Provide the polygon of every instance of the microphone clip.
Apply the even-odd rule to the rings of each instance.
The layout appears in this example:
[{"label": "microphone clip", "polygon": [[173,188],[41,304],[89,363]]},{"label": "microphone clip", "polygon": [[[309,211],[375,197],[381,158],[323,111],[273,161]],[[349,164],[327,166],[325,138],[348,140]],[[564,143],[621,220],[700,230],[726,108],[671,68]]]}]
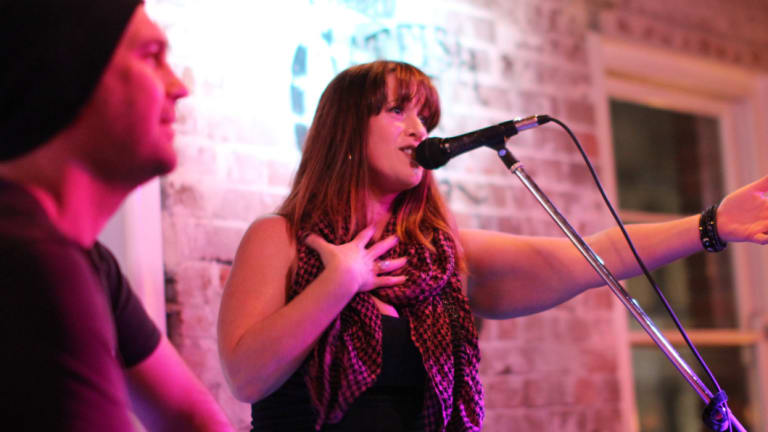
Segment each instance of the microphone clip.
[{"label": "microphone clip", "polygon": [[721,390],[711,398],[704,410],[702,416],[703,421],[707,427],[716,432],[722,432],[728,430],[730,426],[730,419],[726,403],[728,399],[725,391]]}]

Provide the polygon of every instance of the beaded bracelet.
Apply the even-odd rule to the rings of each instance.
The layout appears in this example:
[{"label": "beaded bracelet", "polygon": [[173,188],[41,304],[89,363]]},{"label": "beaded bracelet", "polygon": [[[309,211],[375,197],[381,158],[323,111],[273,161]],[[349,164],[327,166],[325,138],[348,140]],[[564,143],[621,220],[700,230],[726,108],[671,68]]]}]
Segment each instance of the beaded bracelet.
[{"label": "beaded bracelet", "polygon": [[699,221],[700,238],[704,249],[710,252],[718,252],[723,250],[727,247],[727,242],[723,241],[718,234],[716,219],[718,204],[715,204],[702,212]]}]

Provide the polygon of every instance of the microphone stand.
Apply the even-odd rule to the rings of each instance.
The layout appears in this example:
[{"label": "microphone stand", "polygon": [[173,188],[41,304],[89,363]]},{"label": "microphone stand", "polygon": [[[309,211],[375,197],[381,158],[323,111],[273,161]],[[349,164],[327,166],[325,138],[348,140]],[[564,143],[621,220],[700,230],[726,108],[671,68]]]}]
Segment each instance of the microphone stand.
[{"label": "microphone stand", "polygon": [[[499,142],[485,145],[496,150],[498,155],[509,170],[521,180],[524,185],[543,207],[574,245],[606,283],[623,304],[701,398],[708,406],[713,398],[713,394],[695,373],[658,329],[654,323],[605,266],[603,261],[579,235],[523,168],[522,163],[514,157],[506,147],[504,139],[500,139]],[[734,430],[747,432],[729,408],[727,415]],[[518,126],[518,130],[523,130],[537,125],[533,119],[527,124],[523,123]]]}]

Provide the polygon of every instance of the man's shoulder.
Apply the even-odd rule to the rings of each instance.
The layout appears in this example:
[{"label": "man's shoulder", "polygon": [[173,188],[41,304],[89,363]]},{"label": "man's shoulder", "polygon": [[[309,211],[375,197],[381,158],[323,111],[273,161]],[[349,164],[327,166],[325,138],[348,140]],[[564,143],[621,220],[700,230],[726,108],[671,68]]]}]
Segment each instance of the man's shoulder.
[{"label": "man's shoulder", "polygon": [[28,272],[30,276],[46,277],[46,272],[52,277],[61,273],[74,273],[89,268],[87,257],[84,250],[74,243],[60,236],[53,235],[49,236],[28,235],[24,232],[9,232],[0,230],[0,265],[7,273]]},{"label": "man's shoulder", "polygon": [[43,208],[35,197],[23,187],[18,184],[0,178],[0,247],[9,244],[18,249],[23,248],[33,249],[38,246],[43,245],[47,248],[54,246],[67,248],[75,245],[65,237],[54,227]]},{"label": "man's shoulder", "polygon": [[[0,336],[13,347],[13,356],[1,356],[0,363],[4,370],[14,370],[25,376],[36,376],[31,384],[28,379],[14,378],[5,384],[11,393],[20,395],[23,401],[44,393],[51,404],[45,408],[62,416],[62,421],[85,419],[90,423],[92,410],[123,416],[127,409],[127,400],[120,367],[115,355],[116,345],[114,324],[102,288],[84,251],[75,245],[53,239],[37,239],[31,242],[14,244],[19,236],[0,236],[0,285],[4,288],[3,301],[0,305]],[[32,411],[19,402],[3,409],[30,420]]]},{"label": "man's shoulder", "polygon": [[64,316],[74,317],[92,302],[89,298],[102,296],[97,276],[83,249],[74,243],[59,236],[30,236],[18,232],[12,233],[0,229],[0,286],[4,287],[4,305],[28,310],[31,315],[37,311]]}]

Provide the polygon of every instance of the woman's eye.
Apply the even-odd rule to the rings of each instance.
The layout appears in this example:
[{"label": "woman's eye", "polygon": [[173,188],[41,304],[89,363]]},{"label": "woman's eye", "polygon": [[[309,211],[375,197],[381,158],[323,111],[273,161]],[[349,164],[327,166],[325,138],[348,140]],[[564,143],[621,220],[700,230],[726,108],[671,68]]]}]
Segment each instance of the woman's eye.
[{"label": "woman's eye", "polygon": [[399,106],[394,106],[389,109],[389,112],[396,114],[401,114],[405,111]]}]

